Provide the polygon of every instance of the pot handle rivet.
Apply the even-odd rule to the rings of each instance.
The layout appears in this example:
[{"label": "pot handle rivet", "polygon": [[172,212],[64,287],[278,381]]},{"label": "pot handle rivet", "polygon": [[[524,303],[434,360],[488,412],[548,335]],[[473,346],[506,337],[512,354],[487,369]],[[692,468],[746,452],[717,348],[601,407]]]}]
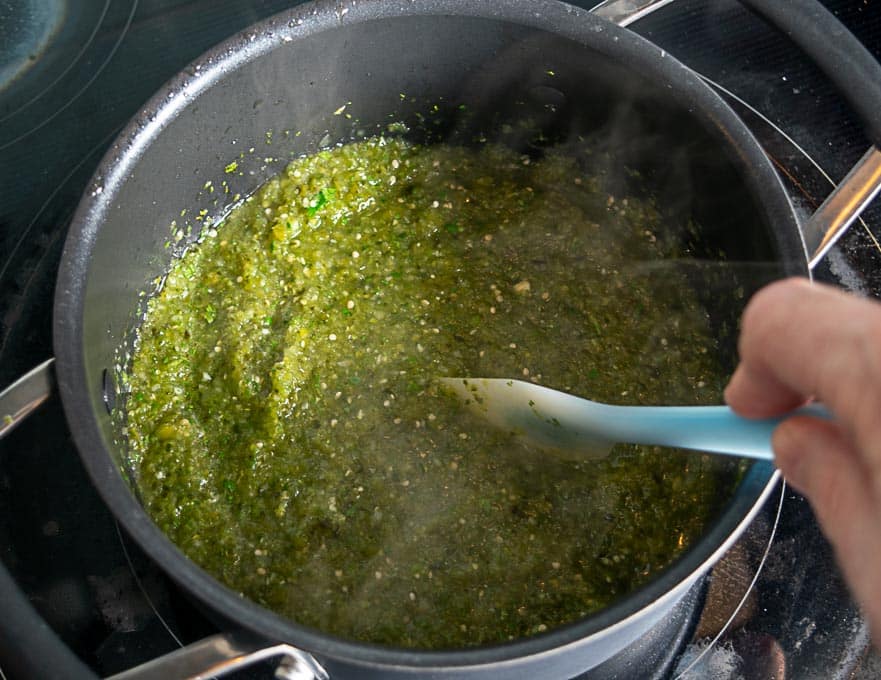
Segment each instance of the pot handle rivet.
[{"label": "pot handle rivet", "polygon": [[112,413],[116,405],[117,391],[115,380],[110,370],[106,368],[102,370],[102,400],[108,413]]}]

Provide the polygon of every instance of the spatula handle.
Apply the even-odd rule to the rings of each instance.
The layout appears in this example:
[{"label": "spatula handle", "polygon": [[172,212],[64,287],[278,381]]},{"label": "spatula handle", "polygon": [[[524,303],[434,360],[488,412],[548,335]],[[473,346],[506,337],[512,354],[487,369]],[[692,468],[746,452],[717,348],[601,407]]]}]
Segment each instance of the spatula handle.
[{"label": "spatula handle", "polygon": [[784,420],[798,416],[832,419],[832,414],[820,404],[811,404],[777,418],[756,420],[744,418],[736,414],[728,406],[683,407],[612,407],[605,415],[604,432],[619,441],[638,444],[649,444],[691,449],[743,456],[766,460],[773,460],[771,437],[774,430]]}]

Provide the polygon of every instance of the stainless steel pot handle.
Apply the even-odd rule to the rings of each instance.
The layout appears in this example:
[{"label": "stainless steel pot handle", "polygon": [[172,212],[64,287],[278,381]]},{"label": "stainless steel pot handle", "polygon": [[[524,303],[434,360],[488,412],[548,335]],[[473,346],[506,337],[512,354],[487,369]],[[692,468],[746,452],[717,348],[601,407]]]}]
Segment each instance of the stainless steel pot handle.
[{"label": "stainless steel pot handle", "polygon": [[807,264],[812,271],[831,248],[881,190],[881,151],[873,145],[864,155],[802,227],[807,252],[811,254]]},{"label": "stainless steel pot handle", "polygon": [[107,680],[167,680],[171,678],[183,678],[194,680],[221,676],[254,663],[278,656],[283,657],[275,671],[275,677],[279,680],[328,680],[328,674],[309,654],[283,643],[267,646],[264,639],[245,632],[219,634],[206,638],[183,648],[113,676]]},{"label": "stainless steel pot handle", "polygon": [[[876,60],[837,19],[814,0],[740,0],[741,4],[751,9],[785,32],[828,76],[861,119],[866,133],[873,145],[864,155],[806,222],[802,226],[802,233],[809,258],[808,266],[812,271],[837,241],[881,190],[881,67]],[[671,3],[674,0],[606,0],[593,7],[592,12],[624,27]]]},{"label": "stainless steel pot handle", "polygon": [[27,373],[10,385],[0,393],[0,439],[2,439],[51,396],[55,386],[54,363],[54,358],[50,358]]},{"label": "stainless steel pot handle", "polygon": [[622,27],[625,27],[663,7],[673,2],[675,0],[605,0],[589,10],[593,13],[603,17]]},{"label": "stainless steel pot handle", "polygon": [[[288,644],[269,642],[265,639],[246,632],[231,632],[209,637],[119,674],[112,676],[112,680],[162,680],[182,678],[193,679],[219,677],[227,673],[276,656],[282,657],[274,675],[280,680],[328,680],[328,674],[311,655]],[[50,358],[27,373],[0,392],[0,439],[6,436],[50,397],[55,390],[54,358]]]}]

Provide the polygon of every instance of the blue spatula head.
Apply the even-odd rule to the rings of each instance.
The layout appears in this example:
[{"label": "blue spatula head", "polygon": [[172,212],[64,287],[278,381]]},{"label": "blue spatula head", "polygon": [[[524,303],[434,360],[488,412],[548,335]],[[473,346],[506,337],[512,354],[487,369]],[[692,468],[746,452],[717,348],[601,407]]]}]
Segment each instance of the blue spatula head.
[{"label": "blue spatula head", "polygon": [[599,458],[607,455],[615,442],[688,449],[769,460],[773,459],[771,440],[774,429],[785,419],[795,417],[831,419],[833,415],[820,404],[810,404],[776,418],[760,420],[742,418],[726,406],[620,406],[599,403],[523,381],[485,378],[443,378],[440,383],[460,396],[466,405],[495,426],[524,439],[530,443],[571,459]]},{"label": "blue spatula head", "polygon": [[568,395],[536,385],[515,380],[479,378],[440,378],[439,383],[459,397],[464,405],[495,427],[507,432],[528,444],[563,458],[574,460],[599,459],[607,456],[615,443],[592,431],[590,425],[597,418],[602,418],[602,413],[593,414],[589,411],[594,404],[600,411],[604,405],[582,399],[574,400]]}]

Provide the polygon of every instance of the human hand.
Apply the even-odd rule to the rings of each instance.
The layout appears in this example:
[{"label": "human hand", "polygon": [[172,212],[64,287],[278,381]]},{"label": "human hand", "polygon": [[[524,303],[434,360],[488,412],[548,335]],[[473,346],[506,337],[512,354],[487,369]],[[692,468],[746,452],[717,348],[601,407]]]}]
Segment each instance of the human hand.
[{"label": "human hand", "polygon": [[785,478],[809,500],[823,531],[834,548],[845,578],[868,619],[876,647],[881,648],[881,304],[802,279],[789,279],[769,285],[754,296],[744,312],[739,346],[740,362],[725,391],[726,402],[741,416],[757,418],[777,416],[794,408],[813,397],[825,404],[836,416],[835,422],[807,417],[792,417],[776,428],[772,440],[776,464]]}]

